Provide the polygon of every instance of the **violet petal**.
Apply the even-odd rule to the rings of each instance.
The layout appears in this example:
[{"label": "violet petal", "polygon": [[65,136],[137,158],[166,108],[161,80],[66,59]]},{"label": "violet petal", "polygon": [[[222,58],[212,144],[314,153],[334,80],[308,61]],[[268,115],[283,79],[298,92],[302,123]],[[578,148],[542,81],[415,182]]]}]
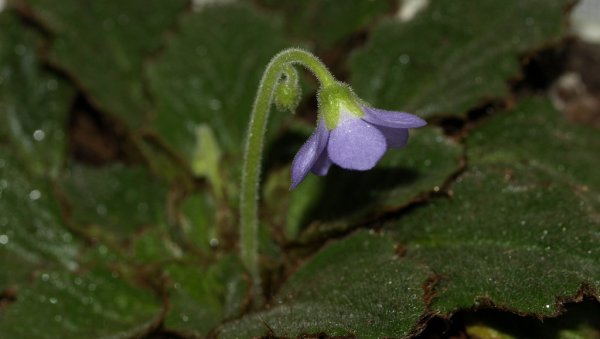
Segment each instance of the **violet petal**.
[{"label": "violet petal", "polygon": [[329,156],[334,163],[345,169],[366,170],[373,168],[385,152],[387,147],[385,138],[381,132],[374,126],[359,118],[352,118],[341,122],[336,128],[331,131],[328,145],[328,149]]},{"label": "violet petal", "polygon": [[379,131],[384,135],[388,148],[402,148],[408,143],[409,133],[408,129],[400,128],[393,128],[380,126],[376,126]]},{"label": "violet petal", "polygon": [[365,113],[364,120],[376,125],[394,128],[417,128],[425,126],[427,122],[421,118],[415,115],[403,112],[390,111],[364,106],[363,110]]},{"label": "violet petal", "polygon": [[325,148],[329,137],[329,132],[325,126],[324,122],[320,121],[319,122],[316,129],[312,136],[308,139],[295,156],[292,163],[291,174],[291,181],[292,181],[290,189],[294,189],[306,176],[317,160]]},{"label": "violet petal", "polygon": [[311,169],[312,172],[317,175],[321,176],[325,176],[328,172],[330,168],[333,163],[329,157],[328,153],[327,148],[325,148]]}]

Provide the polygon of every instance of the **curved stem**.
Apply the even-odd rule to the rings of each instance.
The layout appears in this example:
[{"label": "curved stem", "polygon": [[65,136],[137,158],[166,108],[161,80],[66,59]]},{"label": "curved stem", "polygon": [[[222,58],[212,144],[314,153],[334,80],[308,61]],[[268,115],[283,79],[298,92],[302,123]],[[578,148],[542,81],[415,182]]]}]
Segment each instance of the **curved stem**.
[{"label": "curved stem", "polygon": [[244,154],[244,161],[242,171],[240,201],[240,239],[241,259],[252,276],[253,284],[253,294],[256,304],[261,298],[260,285],[260,275],[258,261],[258,218],[259,182],[265,132],[271,105],[273,101],[273,94],[285,66],[291,64],[298,64],[303,66],[313,73],[323,87],[335,82],[335,79],[320,60],[313,55],[300,49],[293,48],[284,50],[275,56],[267,66],[259,85],[250,119]]}]

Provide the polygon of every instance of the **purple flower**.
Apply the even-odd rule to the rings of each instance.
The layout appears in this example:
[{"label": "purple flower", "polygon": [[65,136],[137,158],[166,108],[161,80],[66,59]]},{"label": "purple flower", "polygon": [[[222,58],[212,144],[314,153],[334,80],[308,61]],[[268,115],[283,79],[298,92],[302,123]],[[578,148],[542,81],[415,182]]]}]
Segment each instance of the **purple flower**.
[{"label": "purple flower", "polygon": [[340,84],[326,95],[324,95],[327,89],[321,90],[318,97],[321,110],[318,118],[317,127],[313,134],[300,149],[293,160],[291,175],[291,189],[293,189],[305,178],[309,171],[320,176],[326,175],[331,165],[335,164],[346,169],[362,171],[372,169],[382,157],[388,148],[400,148],[406,145],[408,138],[408,129],[421,127],[427,125],[424,120],[414,115],[408,113],[382,110],[370,107],[356,97],[346,85]]}]

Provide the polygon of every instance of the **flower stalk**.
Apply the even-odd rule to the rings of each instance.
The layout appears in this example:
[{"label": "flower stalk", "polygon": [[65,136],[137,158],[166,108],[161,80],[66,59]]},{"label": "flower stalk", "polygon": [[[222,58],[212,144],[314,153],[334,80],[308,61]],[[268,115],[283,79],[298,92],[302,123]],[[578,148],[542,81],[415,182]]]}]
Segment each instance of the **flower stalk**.
[{"label": "flower stalk", "polygon": [[317,79],[322,87],[335,83],[335,79],[322,62],[315,56],[301,49],[291,48],[283,51],[276,55],[268,64],[260,82],[251,114],[244,153],[244,161],[242,170],[240,200],[240,241],[241,259],[252,278],[253,301],[258,304],[262,298],[260,289],[261,283],[258,259],[258,216],[259,182],[265,133],[270,110],[273,103],[276,90],[284,73],[290,74],[289,67],[296,65],[301,65],[311,72]]}]

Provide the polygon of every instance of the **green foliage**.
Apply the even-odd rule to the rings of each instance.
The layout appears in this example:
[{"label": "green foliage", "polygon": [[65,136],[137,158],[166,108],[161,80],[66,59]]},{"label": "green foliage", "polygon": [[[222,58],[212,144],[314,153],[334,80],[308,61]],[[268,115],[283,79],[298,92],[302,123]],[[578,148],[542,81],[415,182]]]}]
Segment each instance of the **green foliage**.
[{"label": "green foliage", "polygon": [[[194,7],[186,1],[120,1],[26,0],[12,2],[0,15],[0,338],[160,337],[172,334],[187,337],[317,336],[408,337],[419,333],[433,315],[446,318],[463,313],[465,335],[487,337],[598,337],[598,302],[577,303],[587,296],[597,300],[600,283],[600,161],[600,132],[592,127],[570,124],[544,97],[522,92],[515,96],[510,87],[531,52],[563,38],[569,0],[486,1],[432,1],[410,21],[401,21],[397,1],[226,1]],[[296,116],[272,109],[261,189],[260,229],[263,288],[270,294],[267,304],[252,310],[250,300],[251,279],[237,258],[237,219],[240,160],[249,116],[263,69],[277,51],[300,44],[313,47],[341,80],[349,80],[358,95],[378,107],[416,113],[428,119],[429,126],[412,132],[406,148],[389,152],[372,172],[352,172],[333,167],[326,177],[310,175],[296,190],[289,192],[289,162],[313,129],[315,81],[298,68],[303,97],[282,94],[284,108],[296,107]],[[73,156],[73,116],[83,101],[92,121],[109,122],[131,149],[118,161],[94,167]],[[491,102],[502,108],[474,120],[469,112]],[[88,134],[90,144],[104,143]]]},{"label": "green foliage", "polygon": [[244,277],[242,267],[238,260],[232,257],[225,257],[207,269],[200,269],[198,261],[185,264],[176,264],[165,267],[170,281],[169,295],[172,303],[170,312],[165,321],[165,326],[171,329],[183,332],[189,335],[205,336],[226,318],[234,318],[240,315],[245,302],[247,286],[247,282]]},{"label": "green foliage", "polygon": [[555,39],[564,31],[563,14],[570,0],[538,0],[503,2],[492,0],[478,1],[476,6],[469,0],[452,1],[430,1],[428,6],[411,21],[404,23],[389,19],[375,28],[367,44],[356,53],[350,61],[351,72],[351,84],[355,87],[356,93],[371,103],[389,109],[399,109],[418,113],[423,117],[455,115],[465,115],[469,110],[490,98],[502,98],[508,94],[508,80],[519,75],[519,59],[522,54]]},{"label": "green foliage", "polygon": [[[153,122],[153,126],[162,139],[189,163],[197,146],[196,130],[199,125],[206,124],[213,129],[222,150],[239,157],[241,153],[249,113],[262,72],[272,56],[286,46],[281,35],[278,23],[246,6],[233,5],[208,7],[198,12],[185,15],[181,20],[179,34],[168,40],[166,49],[149,68],[148,75],[152,92],[156,99],[156,117]],[[243,58],[239,57],[243,50]],[[271,130],[276,126],[271,124]]]},{"label": "green foliage", "polygon": [[219,335],[223,338],[256,337],[270,333],[279,337],[295,337],[301,334],[316,334],[324,332],[332,336],[345,336],[352,335],[363,337],[399,336],[408,333],[425,311],[425,306],[422,302],[422,291],[420,286],[431,273],[426,267],[415,261],[399,260],[394,253],[394,242],[389,238],[362,231],[342,241],[326,247],[290,279],[275,301],[273,308],[241,319],[225,327]]},{"label": "green foliage", "polygon": [[5,147],[0,147],[0,238],[0,256],[3,268],[0,272],[0,287],[6,288],[26,280],[32,270],[42,267],[61,267],[70,271],[79,268],[76,260],[80,247],[79,241],[65,227],[61,219],[61,211],[53,196],[51,186],[46,180],[28,174],[26,169],[21,166],[18,159]]},{"label": "green foliage", "polygon": [[160,0],[136,0],[105,2],[96,1],[86,2],[75,0],[32,0],[26,2],[32,14],[54,37],[48,56],[51,63],[62,70],[88,94],[87,98],[98,108],[119,118],[132,128],[136,128],[145,121],[150,109],[150,105],[143,83],[143,68],[145,59],[160,49],[162,35],[175,24],[178,15],[185,5],[186,0],[174,0],[165,2]]},{"label": "green foliage", "polygon": [[347,1],[325,0],[310,0],[301,2],[281,0],[260,0],[259,2],[264,4],[268,10],[280,12],[285,18],[286,33],[293,39],[306,43],[317,49],[328,49],[347,42],[358,31],[365,28],[374,20],[393,8],[392,1]]},{"label": "green foliage", "polygon": [[98,169],[79,166],[73,166],[66,172],[62,181],[65,191],[66,198],[71,208],[71,216],[75,224],[80,227],[102,227],[104,231],[108,230],[122,237],[128,237],[147,225],[166,225],[166,187],[160,180],[152,176],[143,168],[129,168],[119,164]]},{"label": "green foliage", "polygon": [[58,338],[105,337],[126,338],[139,335],[156,326],[160,318],[161,306],[158,300],[148,292],[124,283],[117,274],[102,269],[82,275],[76,275],[53,271],[41,273],[30,287],[19,290],[19,300],[2,314],[2,321],[0,321],[0,336],[7,338],[35,337],[40,338]]},{"label": "green foliage", "polygon": [[67,110],[71,103],[73,92],[72,87],[63,80],[55,76],[50,72],[42,68],[36,54],[37,45],[41,42],[40,35],[33,30],[24,28],[18,18],[10,13],[0,16],[0,84],[0,137],[11,140],[19,155],[30,169],[38,174],[48,172],[52,175],[56,175],[62,160],[65,147],[65,130],[67,115]]}]

